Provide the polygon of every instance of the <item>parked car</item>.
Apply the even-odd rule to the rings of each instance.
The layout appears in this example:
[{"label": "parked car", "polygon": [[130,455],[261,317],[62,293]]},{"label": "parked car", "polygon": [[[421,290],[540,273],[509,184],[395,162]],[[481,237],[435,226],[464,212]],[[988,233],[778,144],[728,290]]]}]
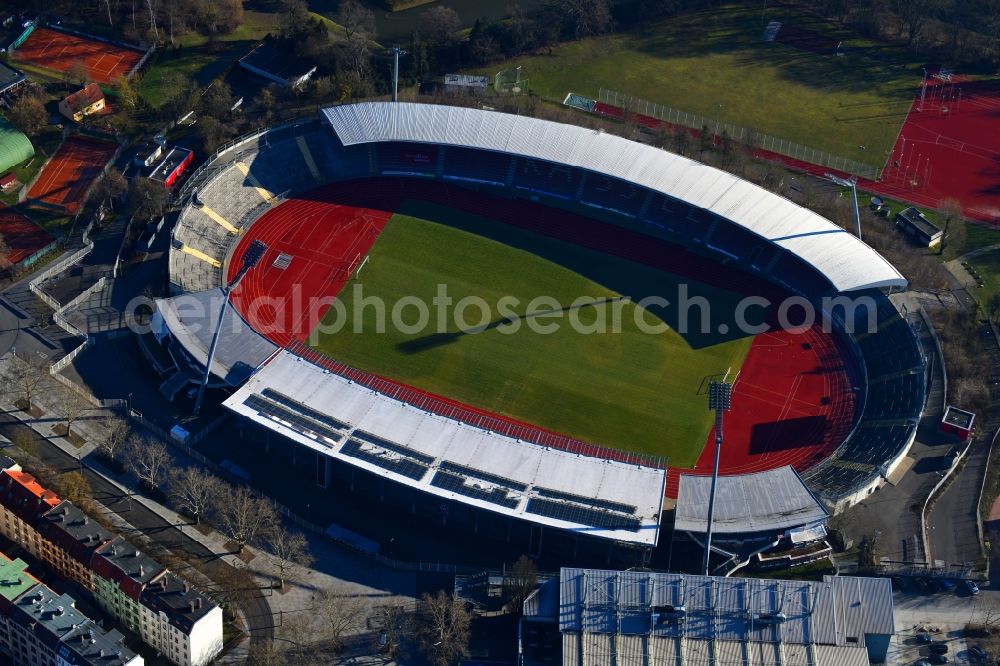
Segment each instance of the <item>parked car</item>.
[{"label": "parked car", "polygon": [[925,644],[929,644],[933,641],[931,637],[928,633],[922,632],[916,634],[916,639],[918,643]]},{"label": "parked car", "polygon": [[929,661],[933,664],[946,664],[950,661],[947,656],[942,654],[934,654],[929,657]]},{"label": "parked car", "polygon": [[978,646],[973,646],[969,648],[969,654],[974,658],[978,660],[986,660],[989,655],[982,647]]},{"label": "parked car", "polygon": [[924,659],[917,660],[919,661],[914,662],[913,666],[931,666],[930,662],[928,660]]},{"label": "parked car", "polygon": [[955,589],[955,584],[951,580],[944,578],[938,580],[938,582],[943,591],[950,592]]},{"label": "parked car", "polygon": [[947,643],[939,642],[934,642],[929,645],[928,649],[932,655],[942,655],[948,652],[949,648]]},{"label": "parked car", "polygon": [[969,593],[974,596],[979,594],[979,589],[975,582],[971,580],[965,580],[964,584]]}]

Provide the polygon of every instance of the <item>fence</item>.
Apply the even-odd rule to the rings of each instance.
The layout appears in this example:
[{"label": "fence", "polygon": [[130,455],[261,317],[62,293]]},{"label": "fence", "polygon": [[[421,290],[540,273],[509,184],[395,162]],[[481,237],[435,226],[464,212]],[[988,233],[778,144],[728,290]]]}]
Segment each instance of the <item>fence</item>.
[{"label": "fence", "polygon": [[143,68],[156,51],[156,46],[154,43],[144,54],[132,69],[126,74],[126,78],[131,78],[143,69]]},{"label": "fence", "polygon": [[289,352],[320,367],[382,394],[424,410],[508,437],[591,457],[666,470],[667,461],[661,456],[615,450],[542,430],[531,426],[519,424],[420,392],[414,389],[362,371],[332,359],[295,340],[286,347]]},{"label": "fence", "polygon": [[670,124],[700,130],[705,127],[719,136],[724,131],[735,141],[773,153],[811,164],[823,166],[845,173],[872,180],[878,180],[881,175],[881,168],[866,164],[737,125],[658,104],[616,91],[600,88],[599,101],[604,104]]},{"label": "fence", "polygon": [[278,133],[282,131],[317,122],[314,118],[304,121],[295,121],[271,128],[266,127],[255,129],[228,142],[220,147],[199,166],[189,177],[178,193],[176,199],[179,204],[183,202],[197,184],[214,174],[214,171],[222,170],[229,164],[230,160],[220,165],[216,164],[217,160],[224,154],[238,147],[256,140],[265,135]]},{"label": "fence", "polygon": [[13,57],[15,49],[19,48],[28,38],[33,33],[37,26],[38,20],[29,21],[27,26],[24,30],[8,47],[8,56]]}]

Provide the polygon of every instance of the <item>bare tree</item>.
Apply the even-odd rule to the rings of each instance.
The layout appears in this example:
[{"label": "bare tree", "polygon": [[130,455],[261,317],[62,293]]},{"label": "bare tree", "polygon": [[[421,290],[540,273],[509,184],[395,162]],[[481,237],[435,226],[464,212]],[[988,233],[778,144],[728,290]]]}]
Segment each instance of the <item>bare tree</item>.
[{"label": "bare tree", "polygon": [[33,94],[25,93],[17,97],[6,112],[7,117],[18,130],[31,137],[37,136],[47,125],[48,114],[41,98]]},{"label": "bare tree", "polygon": [[194,466],[188,466],[168,470],[168,486],[171,494],[177,502],[181,511],[193,517],[196,524],[200,524],[202,517],[209,511],[216,496],[220,493],[222,481],[217,477]]},{"label": "bare tree", "polygon": [[345,588],[323,589],[317,597],[314,612],[322,624],[326,639],[331,643],[334,650],[339,652],[343,649],[345,638],[357,630],[362,629],[370,607],[366,598],[353,595]]},{"label": "bare tree", "polygon": [[227,565],[216,567],[211,578],[216,586],[216,591],[220,597],[226,618],[233,620],[236,616],[238,607],[248,603],[253,603],[254,596],[260,589],[251,571],[244,567],[239,568]]},{"label": "bare tree", "polygon": [[115,88],[117,89],[119,105],[130,113],[134,113],[138,105],[139,99],[138,89],[128,77],[123,76],[115,79]]},{"label": "bare tree", "polygon": [[278,573],[278,589],[284,589],[285,583],[285,573],[289,566],[294,564],[308,568],[314,561],[308,541],[302,532],[289,530],[277,520],[267,531],[265,539],[268,548],[277,559]]},{"label": "bare tree", "polygon": [[287,662],[285,656],[273,640],[267,640],[255,641],[250,644],[247,662],[248,666],[286,666]]},{"label": "bare tree", "polygon": [[0,236],[0,269],[7,269],[12,265],[8,257],[10,251],[10,247],[5,238],[1,233]]},{"label": "bare tree", "polygon": [[150,221],[163,214],[168,200],[168,192],[162,184],[147,178],[135,178],[132,183],[129,193],[129,212],[141,221]]},{"label": "bare tree", "polygon": [[451,43],[457,39],[457,33],[461,28],[461,21],[456,11],[450,8],[438,5],[432,8],[421,17],[421,32],[431,42],[440,46]]},{"label": "bare tree", "polygon": [[435,666],[450,666],[468,653],[468,645],[470,636],[471,614],[462,600],[443,591],[439,591],[436,595],[432,596],[426,593],[421,596],[417,619],[417,637],[423,653]]},{"label": "bare tree", "polygon": [[109,24],[109,26],[113,26],[111,0],[102,0],[105,7]]},{"label": "bare tree", "polygon": [[13,356],[8,366],[7,376],[9,380],[8,388],[17,396],[16,405],[19,409],[26,410],[30,409],[32,400],[37,390],[48,373],[48,368],[42,359],[32,356],[25,360]]},{"label": "bare tree", "polygon": [[606,32],[612,28],[613,21],[608,0],[549,0],[548,11],[554,19],[560,21],[563,35],[574,39]]},{"label": "bare tree", "polygon": [[12,446],[17,449],[22,453],[25,460],[29,460],[37,458],[38,448],[38,440],[34,433],[26,427],[22,427],[17,429],[10,438]]},{"label": "bare tree", "polygon": [[63,77],[65,82],[70,85],[74,85],[82,87],[86,86],[90,81],[89,71],[83,60],[74,60],[64,72]]},{"label": "bare tree", "polygon": [[128,182],[124,177],[122,173],[115,168],[111,168],[98,182],[95,187],[94,194],[94,198],[98,201],[102,202],[119,200],[128,190]]},{"label": "bare tree", "polygon": [[104,434],[97,443],[98,451],[105,457],[110,460],[115,460],[131,434],[131,425],[124,419],[114,415],[109,415],[103,422],[104,430]]},{"label": "bare tree", "polygon": [[156,0],[146,0],[147,7],[149,15],[149,24],[156,40],[159,41],[159,36],[156,19],[157,11],[157,4]]},{"label": "bare tree", "polygon": [[401,646],[406,639],[410,637],[413,628],[412,615],[401,605],[385,605],[375,608],[375,616],[379,623],[381,631],[376,647],[381,650],[384,655],[391,659],[395,659],[398,655]]},{"label": "bare tree", "polygon": [[129,468],[148,489],[158,489],[170,464],[170,455],[166,447],[162,442],[155,440],[149,440],[139,435],[134,434],[129,437],[126,447]]},{"label": "bare tree", "polygon": [[270,529],[278,520],[277,513],[270,502],[255,495],[244,485],[233,486],[224,483],[220,485],[220,490],[213,499],[213,508],[221,525],[229,536],[238,546],[241,554],[246,545],[254,543]]},{"label": "bare tree", "polygon": [[336,16],[335,21],[343,27],[346,37],[350,40],[355,38],[368,39],[374,39],[375,31],[375,22],[373,12],[357,0],[341,0]]},{"label": "bare tree", "polygon": [[538,572],[534,562],[523,554],[506,573],[503,583],[503,595],[509,612],[520,615],[522,611],[524,602],[538,585]]},{"label": "bare tree", "polygon": [[70,471],[59,476],[56,484],[59,495],[76,505],[86,512],[92,512],[93,508],[93,498],[92,489],[89,483],[81,472],[77,471]]},{"label": "bare tree", "polygon": [[58,398],[58,408],[65,420],[65,438],[72,438],[72,428],[89,406],[81,396],[72,390],[67,389],[60,392]]},{"label": "bare tree", "polygon": [[963,207],[957,199],[950,197],[942,200],[939,209],[940,214],[943,219],[943,231],[940,246],[939,253],[943,254],[946,246],[953,246],[960,249],[964,245],[966,233],[966,225],[963,219]]}]

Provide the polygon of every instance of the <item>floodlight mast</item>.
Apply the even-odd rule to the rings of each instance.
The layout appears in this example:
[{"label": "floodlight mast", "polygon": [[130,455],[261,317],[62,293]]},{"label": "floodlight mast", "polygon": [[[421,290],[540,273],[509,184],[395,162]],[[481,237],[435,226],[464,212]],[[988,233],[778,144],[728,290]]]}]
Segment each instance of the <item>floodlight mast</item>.
[{"label": "floodlight mast", "polygon": [[856,230],[856,234],[859,240],[862,239],[860,214],[856,187],[857,177],[853,176],[848,179],[843,178],[831,173],[826,173],[825,177],[836,184],[850,188],[852,196],[853,214]]},{"label": "floodlight mast", "polygon": [[398,102],[398,90],[399,68],[399,59],[401,55],[406,55],[407,52],[398,45],[392,46],[393,62],[392,85],[392,93],[391,102]]},{"label": "floodlight mast", "polygon": [[709,408],[715,412],[715,453],[709,502],[703,567],[705,576],[710,575],[710,557],[715,505],[721,449],[723,438],[723,414],[731,408],[732,384],[724,379],[720,381],[712,381],[709,385]]},{"label": "floodlight mast", "polygon": [[223,301],[210,347],[203,377],[198,392],[193,412],[195,416],[199,415],[203,403],[205,391],[210,377],[214,357],[228,307],[230,294],[253,267],[257,265],[267,249],[267,245],[258,240],[254,240],[244,254],[240,270],[231,282],[223,288]]}]

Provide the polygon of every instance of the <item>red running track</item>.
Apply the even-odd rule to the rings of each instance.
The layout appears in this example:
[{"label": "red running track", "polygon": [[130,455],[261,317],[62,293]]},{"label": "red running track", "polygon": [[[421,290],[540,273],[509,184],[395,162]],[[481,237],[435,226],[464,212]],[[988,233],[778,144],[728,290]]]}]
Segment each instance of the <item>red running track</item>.
[{"label": "red running track", "polygon": [[[440,183],[421,182],[418,190],[406,179],[387,178],[328,185],[291,200],[263,215],[238,243],[229,266],[230,279],[239,269],[239,259],[254,238],[269,244],[258,269],[252,270],[233,294],[234,306],[257,330],[276,343],[355,380],[437,413],[546,445],[591,455],[607,455],[619,460],[636,461],[630,453],[606,450],[337,363],[320,355],[301,344],[322,317],[323,307],[301,307],[313,300],[335,296],[343,288],[359,258],[365,256],[393,212],[408,198],[447,206],[554,237],[725,288],[776,299],[786,294],[771,284],[726,266],[711,265],[671,243],[583,216],[521,200],[499,198]],[[779,331],[756,336],[734,388],[733,409],[726,417],[726,442],[720,468],[723,474],[737,474],[790,465],[801,471],[827,456],[840,444],[852,425],[855,405],[851,384],[856,370],[846,363],[834,337],[815,327],[803,332]],[[709,472],[714,449],[707,445],[694,469]],[[669,468],[667,496],[676,497],[679,468]],[[284,270],[274,265],[281,253],[291,261]]]},{"label": "red running track", "polygon": [[[879,180],[858,179],[859,189],[917,205],[938,208],[946,197],[958,200],[966,217],[1000,225],[1000,133],[996,128],[1000,107],[1000,84],[995,81],[976,82],[955,78],[948,82],[931,77],[923,103],[918,95],[913,102]],[[832,172],[847,179],[851,174],[789,157],[767,150],[755,149],[753,156],[820,177]],[[675,130],[686,129],[642,114],[635,116],[638,123],[651,129],[666,126]],[[616,119],[622,119],[622,109],[599,102],[595,105],[594,113]],[[692,136],[699,137],[699,131],[688,129]]]},{"label": "red running track", "polygon": [[[239,259],[253,239],[263,241],[269,247],[257,267],[249,272],[232,295],[234,305],[256,330],[282,348],[294,340],[303,341],[319,323],[329,303],[321,303],[320,299],[337,295],[349,279],[353,261],[366,255],[391,215],[390,211],[342,205],[330,200],[320,202],[301,198],[290,200],[264,214],[238,244],[230,266],[228,279],[232,279],[239,270]],[[274,265],[282,253],[291,261],[284,269]]]}]

